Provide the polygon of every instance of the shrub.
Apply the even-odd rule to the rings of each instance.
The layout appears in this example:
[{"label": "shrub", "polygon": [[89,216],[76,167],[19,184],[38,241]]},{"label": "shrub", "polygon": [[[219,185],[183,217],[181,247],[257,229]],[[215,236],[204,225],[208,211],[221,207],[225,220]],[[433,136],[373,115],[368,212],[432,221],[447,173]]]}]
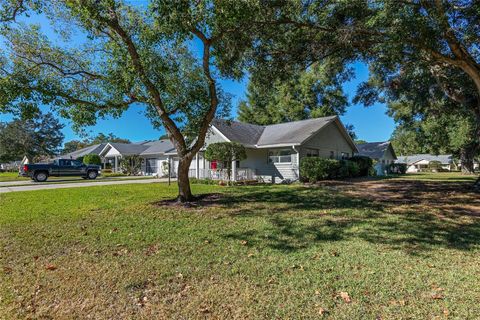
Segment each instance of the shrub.
[{"label": "shrub", "polygon": [[99,155],[93,154],[88,154],[83,157],[83,163],[86,164],[101,165],[101,159]]},{"label": "shrub", "polygon": [[300,176],[303,181],[315,182],[321,180],[337,177],[340,166],[340,161],[331,159],[327,159],[315,157],[310,157],[302,159],[300,167]]},{"label": "shrub", "polygon": [[341,178],[358,177],[360,172],[360,168],[358,164],[355,162],[347,160],[341,160],[340,162],[340,166],[337,173],[337,178]]},{"label": "shrub", "polygon": [[371,171],[372,168],[373,170],[373,161],[370,157],[364,156],[354,156],[349,159],[349,160],[357,164],[358,168],[358,174],[355,176],[368,176]]},{"label": "shrub", "polygon": [[140,173],[142,164],[144,159],[142,158],[138,155],[127,155],[129,156],[124,156],[120,161],[120,167],[123,173],[129,175],[137,175]]}]

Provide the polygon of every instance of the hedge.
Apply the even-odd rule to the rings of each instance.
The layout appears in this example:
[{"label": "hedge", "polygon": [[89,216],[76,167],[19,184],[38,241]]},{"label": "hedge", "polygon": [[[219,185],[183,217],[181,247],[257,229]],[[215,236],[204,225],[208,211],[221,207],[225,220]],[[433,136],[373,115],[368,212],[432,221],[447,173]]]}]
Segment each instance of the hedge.
[{"label": "hedge", "polygon": [[93,154],[88,154],[83,157],[83,163],[86,164],[101,165],[101,159],[99,155]]},{"label": "hedge", "polygon": [[364,156],[354,156],[349,159],[349,160],[355,162],[359,167],[359,171],[358,175],[361,176],[368,176],[370,171],[373,166],[373,161],[370,157]]},{"label": "hedge", "polygon": [[303,181],[314,182],[327,179],[333,179],[354,177],[358,177],[360,174],[360,166],[356,162],[348,160],[337,160],[314,157],[310,157],[302,159],[300,167],[300,176]]}]

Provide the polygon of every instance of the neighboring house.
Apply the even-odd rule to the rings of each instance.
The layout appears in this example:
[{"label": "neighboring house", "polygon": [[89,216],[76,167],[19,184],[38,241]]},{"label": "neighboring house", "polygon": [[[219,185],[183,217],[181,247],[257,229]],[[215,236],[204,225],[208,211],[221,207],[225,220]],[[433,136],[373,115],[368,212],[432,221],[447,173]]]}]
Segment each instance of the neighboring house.
[{"label": "neighboring house", "polygon": [[[103,158],[109,163],[111,163],[114,171],[117,172],[120,170],[119,163],[120,159],[125,156],[138,155],[144,159],[142,166],[141,173],[147,175],[168,176],[168,161],[173,166],[176,161],[178,167],[178,160],[176,160],[176,153],[172,143],[167,139],[162,140],[152,141],[146,141],[138,143],[107,143],[99,154]],[[172,172],[171,176],[175,176],[173,168],[171,171]]]},{"label": "neighboring house", "polygon": [[400,156],[399,159],[395,162],[399,163],[403,163],[407,165],[407,173],[420,172],[428,168],[429,163],[432,161],[436,161],[440,162],[443,169],[450,171],[457,169],[457,165],[454,161],[452,155],[442,155],[420,154],[414,154],[416,155]]},{"label": "neighboring house", "polygon": [[[234,162],[232,175],[235,180],[260,179],[265,181],[278,182],[285,180],[297,180],[299,176],[299,164],[302,158],[316,156],[335,159],[349,158],[358,150],[338,117],[333,116],[265,126],[256,125],[218,119],[214,119],[206,139],[205,146],[195,157],[190,167],[190,176],[200,178],[225,179],[225,173],[222,169],[223,164],[215,161],[207,161],[204,157],[204,151],[208,145],[217,142],[238,142],[245,146],[247,155],[245,160]],[[119,171],[119,160],[123,157],[129,155],[138,155],[145,159],[142,169],[142,174],[162,176],[168,175],[168,167],[170,166],[171,176],[175,176],[178,166],[178,156],[170,140],[162,140],[128,144],[118,143],[107,143],[99,154],[102,158],[111,163],[115,171]]]},{"label": "neighboring house", "polygon": [[390,141],[386,141],[382,142],[374,142],[361,144],[357,144],[358,152],[357,154],[361,156],[366,156],[376,161],[374,168],[376,171],[377,175],[384,175],[388,173],[389,169],[389,165],[394,163],[397,158],[392,145]]}]

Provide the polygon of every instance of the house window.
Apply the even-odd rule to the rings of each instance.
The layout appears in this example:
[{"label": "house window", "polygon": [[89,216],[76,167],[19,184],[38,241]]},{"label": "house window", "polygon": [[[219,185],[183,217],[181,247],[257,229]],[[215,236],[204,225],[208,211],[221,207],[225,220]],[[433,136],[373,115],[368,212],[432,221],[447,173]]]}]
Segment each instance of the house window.
[{"label": "house window", "polygon": [[349,153],[343,152],[341,154],[341,158],[344,159],[348,159],[349,157]]},{"label": "house window", "polygon": [[335,157],[335,152],[334,151],[330,151],[330,159],[334,159]]},{"label": "house window", "polygon": [[150,158],[146,159],[146,174],[152,174],[157,173],[157,164],[158,162],[156,158]]},{"label": "house window", "polygon": [[306,156],[309,157],[318,157],[319,155],[319,151],[317,149],[307,148],[306,151]]},{"label": "house window", "polygon": [[268,162],[271,163],[291,163],[292,161],[292,150],[290,149],[280,149],[278,150],[270,150],[268,156]]}]

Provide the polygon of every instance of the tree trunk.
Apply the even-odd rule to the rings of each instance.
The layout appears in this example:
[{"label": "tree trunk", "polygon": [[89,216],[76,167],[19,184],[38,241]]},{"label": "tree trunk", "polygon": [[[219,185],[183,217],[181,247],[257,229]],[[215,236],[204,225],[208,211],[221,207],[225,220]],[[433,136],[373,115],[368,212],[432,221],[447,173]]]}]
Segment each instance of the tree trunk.
[{"label": "tree trunk", "polygon": [[189,159],[190,158],[180,158],[178,168],[177,178],[178,188],[178,195],[177,200],[182,203],[187,202],[193,201],[195,199],[191,191],[189,177],[189,170],[191,162],[193,158]]},{"label": "tree trunk", "polygon": [[474,172],[474,151],[470,146],[461,149],[460,153],[461,167],[462,173],[467,174],[473,174]]}]

